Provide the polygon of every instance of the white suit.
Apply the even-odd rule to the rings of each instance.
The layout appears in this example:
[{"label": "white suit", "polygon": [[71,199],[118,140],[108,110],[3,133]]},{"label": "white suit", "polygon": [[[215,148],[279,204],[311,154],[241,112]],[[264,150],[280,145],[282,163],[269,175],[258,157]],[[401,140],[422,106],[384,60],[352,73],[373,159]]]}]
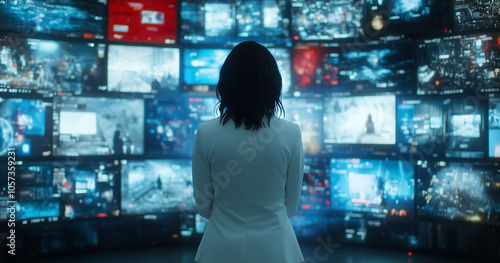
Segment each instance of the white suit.
[{"label": "white suit", "polygon": [[241,128],[235,129],[233,120],[223,126],[219,124],[219,118],[208,121],[199,125],[195,140],[193,156],[193,179],[194,195],[198,211],[204,217],[210,219],[195,258],[198,263],[298,263],[304,260],[289,218],[294,215],[298,207],[302,181],[304,162],[300,128],[296,124],[273,117],[269,127],[265,121],[266,126],[256,131]]}]

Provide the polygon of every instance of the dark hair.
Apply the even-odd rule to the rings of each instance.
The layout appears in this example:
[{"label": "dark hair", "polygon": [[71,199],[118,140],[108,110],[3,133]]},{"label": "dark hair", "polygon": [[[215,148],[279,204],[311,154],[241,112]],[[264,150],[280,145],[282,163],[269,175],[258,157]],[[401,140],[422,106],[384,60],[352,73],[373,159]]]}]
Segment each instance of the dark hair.
[{"label": "dark hair", "polygon": [[218,111],[220,112],[220,123],[223,125],[232,119],[236,128],[244,125],[245,129],[251,129],[256,130],[264,126],[263,118],[267,117],[269,126],[271,117],[279,113],[285,113],[280,99],[282,86],[282,79],[275,60],[273,56],[266,47],[252,41],[246,41],[237,45],[229,54],[221,68],[219,80],[216,89],[216,94],[219,101]]}]

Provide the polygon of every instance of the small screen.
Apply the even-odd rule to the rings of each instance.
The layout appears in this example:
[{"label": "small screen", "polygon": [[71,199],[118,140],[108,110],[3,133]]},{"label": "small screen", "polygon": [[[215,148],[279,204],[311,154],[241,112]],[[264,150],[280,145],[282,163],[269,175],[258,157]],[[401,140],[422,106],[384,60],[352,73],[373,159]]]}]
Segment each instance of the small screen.
[{"label": "small screen", "polygon": [[106,85],[105,62],[106,46],[104,44],[77,42],[67,42],[48,40],[28,39],[20,41],[20,40],[11,36],[0,39],[0,65],[2,74],[0,74],[0,87],[16,89],[30,89],[43,94],[60,92],[69,93],[77,95],[84,93],[96,92],[100,89],[104,89]]},{"label": "small screen", "polygon": [[371,144],[388,145],[395,144],[396,140],[396,125],[395,96],[391,95],[386,95],[382,96],[363,96],[341,97],[325,97],[324,136],[324,140],[325,144]]},{"label": "small screen", "polygon": [[144,151],[144,101],[139,99],[106,98],[102,97],[97,98],[89,97],[55,97],[54,114],[54,131],[53,135],[54,141],[54,155],[59,156],[100,155],[142,155]]},{"label": "small screen", "polygon": [[149,101],[146,106],[146,130],[147,128],[146,143],[148,148],[147,153],[150,156],[167,157],[177,157],[181,156],[190,157],[193,151],[195,134],[199,123],[215,118],[217,115],[215,109],[217,101],[215,97],[180,96],[170,99]]},{"label": "small screen", "polygon": [[415,61],[412,43],[407,41],[399,41],[388,43],[368,44],[362,47],[354,44],[332,44],[332,47],[309,46],[294,46],[294,72],[295,90],[302,91],[316,90],[321,91],[348,92],[353,93],[357,92],[376,91],[412,92],[413,82],[413,69]]},{"label": "small screen", "polygon": [[292,32],[294,40],[329,40],[351,38],[359,37],[363,32],[364,0],[348,0],[340,1],[292,0]]},{"label": "small screen", "polygon": [[489,112],[488,116],[489,126],[489,157],[500,158],[500,98],[496,97],[492,97],[489,101]]},{"label": "small screen", "polygon": [[454,29],[461,32],[490,29],[498,29],[500,26],[500,0],[494,0],[487,1],[479,0],[454,0]]},{"label": "small screen", "polygon": [[496,163],[454,162],[448,162],[444,161],[434,162],[421,161],[418,164],[416,199],[417,206],[417,214],[421,216],[446,219],[456,221],[464,221],[498,225],[500,222],[500,193],[499,189],[500,181],[500,165]]},{"label": "small screen", "polygon": [[193,196],[191,160],[143,160],[139,161],[125,160],[122,161],[122,175],[121,180],[122,202],[121,202],[123,214],[137,214],[158,213],[184,211],[191,211],[195,210],[195,205]]},{"label": "small screen", "polygon": [[220,69],[230,51],[227,49],[184,49],[184,59],[183,63],[184,89],[185,91],[204,92],[214,91],[219,79]]},{"label": "small screen", "polygon": [[288,1],[282,0],[206,0],[200,1],[189,0],[182,1],[180,13],[181,20],[180,41],[186,43],[226,44],[233,45],[243,41],[252,40],[264,44],[272,46],[287,46],[291,45],[291,41],[289,32],[290,18]]},{"label": "small screen", "polygon": [[53,164],[54,184],[61,195],[61,217],[69,219],[77,218],[100,217],[117,216],[120,214],[118,184],[120,175],[119,161],[109,162],[85,161],[87,162],[57,162]]},{"label": "small screen", "polygon": [[307,155],[317,155],[322,153],[322,147],[323,141],[322,137],[323,123],[323,110],[322,99],[314,97],[312,98],[293,98],[285,97],[282,101],[285,112],[285,119],[294,123],[298,124],[301,129],[304,152]]},{"label": "small screen", "polygon": [[43,156],[50,155],[52,151],[51,128],[50,124],[52,104],[43,100],[35,99],[25,99],[0,97],[0,156],[7,156],[9,148],[14,148],[16,156]]},{"label": "small screen", "polygon": [[330,166],[330,178],[332,199],[331,204],[332,209],[347,211],[367,212],[377,214],[385,214],[389,216],[402,217],[413,216],[414,190],[414,169],[413,164],[404,161],[390,160],[350,159],[331,159]]},{"label": "small screen", "polygon": [[446,94],[475,93],[476,91],[487,92],[500,92],[500,51],[499,46],[500,34],[485,34],[483,35],[477,35],[459,36],[439,38],[423,41],[419,41],[417,53],[417,92],[419,95],[430,94]]},{"label": "small screen", "polygon": [[176,43],[177,25],[177,0],[136,0],[132,1],[128,0],[109,0],[108,15],[109,13],[108,34],[108,40],[155,43],[166,44],[172,44]]},{"label": "small screen", "polygon": [[105,35],[106,15],[106,0],[60,0],[54,1],[40,0],[22,1],[0,1],[0,30],[5,30],[25,34],[31,37],[44,36],[95,39],[104,39]]},{"label": "small screen", "polygon": [[451,24],[450,11],[451,5],[450,1],[434,0],[366,0],[367,16],[367,25],[365,29],[370,36],[406,34],[410,35],[436,33],[446,33],[451,30]]},{"label": "small screen", "polygon": [[179,49],[173,48],[145,47],[131,46],[109,45],[108,70],[108,87],[107,91],[112,92],[152,93],[161,96],[166,93],[171,93],[179,91],[180,54]]}]

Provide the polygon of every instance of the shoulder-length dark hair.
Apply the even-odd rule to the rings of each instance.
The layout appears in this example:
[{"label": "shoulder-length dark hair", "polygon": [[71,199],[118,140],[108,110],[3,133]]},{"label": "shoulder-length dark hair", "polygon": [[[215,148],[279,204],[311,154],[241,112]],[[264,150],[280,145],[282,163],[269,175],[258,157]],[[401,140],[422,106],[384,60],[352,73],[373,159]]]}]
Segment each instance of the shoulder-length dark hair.
[{"label": "shoulder-length dark hair", "polygon": [[266,47],[252,41],[246,41],[237,45],[229,54],[221,68],[219,80],[216,89],[216,94],[219,101],[218,109],[220,114],[220,122],[223,126],[231,119],[234,121],[236,129],[243,125],[245,129],[249,129],[257,130],[264,126],[264,117],[267,117],[267,121],[269,126],[271,117],[279,113],[284,113],[283,106],[281,100],[282,79],[275,60],[273,56]]}]

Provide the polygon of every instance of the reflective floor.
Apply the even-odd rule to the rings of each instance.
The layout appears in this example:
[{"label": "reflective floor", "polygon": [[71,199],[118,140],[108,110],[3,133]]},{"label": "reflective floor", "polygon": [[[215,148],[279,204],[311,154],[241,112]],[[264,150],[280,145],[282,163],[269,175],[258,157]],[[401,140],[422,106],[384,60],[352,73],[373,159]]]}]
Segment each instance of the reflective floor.
[{"label": "reflective floor", "polygon": [[[408,251],[373,248],[349,245],[333,244],[329,246],[317,244],[301,244],[304,257],[306,259],[305,263],[328,263],[332,262],[339,263],[441,263],[445,262],[462,263],[469,263],[484,262],[477,259],[436,255],[418,252],[412,252],[410,256]],[[43,262],[60,263],[65,263],[69,262],[74,263],[122,263],[126,262],[151,263],[161,262],[176,263],[193,263],[196,250],[196,246],[192,245],[185,245],[183,246],[157,247],[104,251],[71,255],[66,255],[29,261],[35,263]]]}]

